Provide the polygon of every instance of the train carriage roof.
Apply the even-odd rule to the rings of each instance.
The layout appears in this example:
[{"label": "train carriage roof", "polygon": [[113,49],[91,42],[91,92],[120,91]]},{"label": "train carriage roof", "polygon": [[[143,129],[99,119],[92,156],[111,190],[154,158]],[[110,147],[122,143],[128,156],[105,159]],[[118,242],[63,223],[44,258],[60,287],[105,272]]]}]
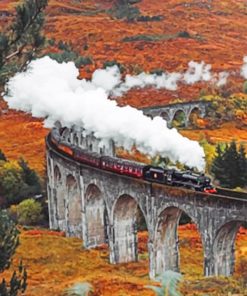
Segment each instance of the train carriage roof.
[{"label": "train carriage roof", "polygon": [[102,161],[106,161],[113,162],[119,164],[131,166],[133,167],[134,166],[139,168],[143,168],[145,165],[144,163],[136,162],[137,161],[132,161],[120,158],[107,156],[103,156],[101,157]]}]

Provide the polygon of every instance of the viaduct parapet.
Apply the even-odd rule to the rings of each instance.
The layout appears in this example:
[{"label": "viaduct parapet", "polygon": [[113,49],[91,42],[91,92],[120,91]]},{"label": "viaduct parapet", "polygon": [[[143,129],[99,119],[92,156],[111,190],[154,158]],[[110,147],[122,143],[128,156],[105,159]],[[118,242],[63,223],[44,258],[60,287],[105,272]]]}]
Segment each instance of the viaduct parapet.
[{"label": "viaduct parapet", "polygon": [[204,118],[205,117],[207,108],[210,104],[210,102],[202,101],[192,101],[194,102],[172,104],[167,106],[160,106],[144,108],[142,110],[144,114],[152,118],[159,116],[166,120],[167,122],[168,127],[172,127],[172,122],[178,112],[183,112],[184,114],[184,123],[185,127],[189,127],[190,117],[193,111],[199,111],[200,115],[200,117]]},{"label": "viaduct parapet", "polygon": [[138,260],[137,235],[137,213],[139,208],[144,216],[148,231],[148,246],[150,275],[151,279],[165,270],[179,271],[180,266],[179,255],[179,241],[177,230],[180,217],[183,212],[189,216],[196,225],[202,241],[204,256],[204,276],[218,275],[229,276],[234,272],[235,237],[242,222],[247,222],[247,202],[244,200],[200,193],[168,186],[155,184],[102,170],[79,163],[55,150],[47,138],[47,162],[49,206],[50,228],[64,230],[68,236],[74,236],[82,239],[85,248],[92,248],[105,243],[109,244],[110,256],[109,260],[113,264]]}]

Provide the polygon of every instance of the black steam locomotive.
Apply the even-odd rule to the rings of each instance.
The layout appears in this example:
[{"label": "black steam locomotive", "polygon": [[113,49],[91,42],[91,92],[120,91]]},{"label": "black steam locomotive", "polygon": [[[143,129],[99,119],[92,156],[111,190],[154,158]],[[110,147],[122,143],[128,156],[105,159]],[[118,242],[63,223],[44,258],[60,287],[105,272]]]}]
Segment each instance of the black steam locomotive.
[{"label": "black steam locomotive", "polygon": [[175,169],[166,169],[145,164],[133,161],[131,161],[115,157],[103,156],[97,153],[90,152],[77,147],[60,140],[59,130],[53,129],[49,136],[49,139],[56,149],[67,156],[71,157],[77,161],[104,170],[110,171],[112,172],[146,180],[152,182],[164,184],[172,186],[183,187],[196,191],[199,191],[209,193],[216,193],[216,189],[211,184],[210,178],[201,174],[197,174],[190,171],[179,171]]},{"label": "black steam locomotive", "polygon": [[216,193],[216,189],[211,185],[211,179],[203,174],[198,174],[188,170],[186,171],[179,171],[175,169],[164,169],[160,167],[146,166],[144,169],[144,179],[153,182],[179,187],[184,187],[192,190],[210,193]]}]

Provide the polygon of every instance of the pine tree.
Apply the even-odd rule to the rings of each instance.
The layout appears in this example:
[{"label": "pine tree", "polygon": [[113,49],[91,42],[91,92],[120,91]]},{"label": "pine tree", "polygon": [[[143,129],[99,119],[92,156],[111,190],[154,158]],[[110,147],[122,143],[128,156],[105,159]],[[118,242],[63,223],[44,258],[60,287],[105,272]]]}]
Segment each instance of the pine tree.
[{"label": "pine tree", "polygon": [[18,235],[19,233],[14,223],[9,217],[5,211],[0,210],[0,272],[2,272],[7,268],[9,267],[11,262],[11,258],[13,255],[19,243]]},{"label": "pine tree", "polygon": [[[19,244],[19,232],[16,227],[14,223],[9,217],[5,211],[0,210],[0,272],[1,272],[10,267],[11,259],[16,249]],[[9,283],[3,278],[0,284],[0,296],[15,296],[19,295],[19,292],[23,293],[26,289],[27,285],[27,273],[25,268],[23,266],[21,261],[19,265],[18,271],[13,273]]]},{"label": "pine tree", "polygon": [[41,189],[40,179],[39,178],[35,171],[29,167],[27,162],[22,158],[20,158],[19,162],[18,162],[22,170],[23,181],[28,185],[33,187],[36,192],[34,193],[40,193]]},{"label": "pine tree", "polygon": [[233,188],[239,187],[243,187],[247,185],[247,161],[244,148],[241,144],[238,152],[237,146],[235,141],[232,141],[228,147],[228,144],[223,152],[220,145],[217,146],[216,151],[216,156],[213,161],[211,171],[219,182],[222,187]]},{"label": "pine tree", "polygon": [[238,171],[239,163],[239,157],[237,149],[236,142],[234,141],[232,141],[225,151],[224,156],[224,166],[225,186],[230,188],[234,188],[239,186],[238,183],[238,177],[239,169]]},{"label": "pine tree", "polygon": [[239,186],[242,187],[246,186],[247,184],[247,160],[245,150],[243,145],[241,143],[239,150],[239,165],[238,163],[239,171]]},{"label": "pine tree", "polygon": [[222,182],[224,185],[224,163],[222,147],[219,143],[216,148],[216,156],[213,160],[212,164],[211,171],[214,175],[216,179],[221,181],[221,184],[223,187]]},{"label": "pine tree", "polygon": [[10,76],[19,71],[23,70],[26,66],[36,55],[40,47],[44,44],[45,38],[42,36],[41,31],[44,21],[44,16],[43,12],[47,5],[48,0],[25,0],[22,4],[16,7],[16,15],[11,25],[0,32],[0,82],[5,82],[8,78]]}]

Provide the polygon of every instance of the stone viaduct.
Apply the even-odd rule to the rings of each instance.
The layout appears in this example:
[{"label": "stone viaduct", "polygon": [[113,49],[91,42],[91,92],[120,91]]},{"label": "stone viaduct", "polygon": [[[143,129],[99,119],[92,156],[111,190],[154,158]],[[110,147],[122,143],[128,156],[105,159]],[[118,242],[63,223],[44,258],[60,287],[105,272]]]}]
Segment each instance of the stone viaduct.
[{"label": "stone viaduct", "polygon": [[188,127],[190,121],[190,117],[193,111],[199,111],[201,117],[203,118],[205,117],[207,108],[210,104],[210,102],[202,101],[192,101],[194,102],[172,104],[167,106],[160,106],[144,108],[142,110],[144,114],[152,118],[159,116],[166,120],[169,128],[170,127],[172,126],[172,122],[178,112],[183,112],[184,114],[184,127]]},{"label": "stone viaduct", "polygon": [[[136,221],[138,207],[145,218],[149,236],[148,241],[150,275],[151,279],[165,270],[179,271],[179,243],[177,229],[180,217],[183,212],[192,218],[200,234],[204,253],[204,276],[219,275],[230,276],[234,270],[234,262],[235,240],[240,224],[247,221],[247,201],[239,199],[213,195],[208,195],[180,188],[156,184],[101,170],[75,161],[57,151],[51,144],[48,136],[47,141],[47,166],[50,228],[64,230],[67,235],[81,238],[85,248],[92,248],[107,243],[110,251],[110,262],[114,264],[138,260],[137,237],[137,230]],[[69,139],[77,139],[73,134]],[[95,145],[96,151],[99,146]]]}]

